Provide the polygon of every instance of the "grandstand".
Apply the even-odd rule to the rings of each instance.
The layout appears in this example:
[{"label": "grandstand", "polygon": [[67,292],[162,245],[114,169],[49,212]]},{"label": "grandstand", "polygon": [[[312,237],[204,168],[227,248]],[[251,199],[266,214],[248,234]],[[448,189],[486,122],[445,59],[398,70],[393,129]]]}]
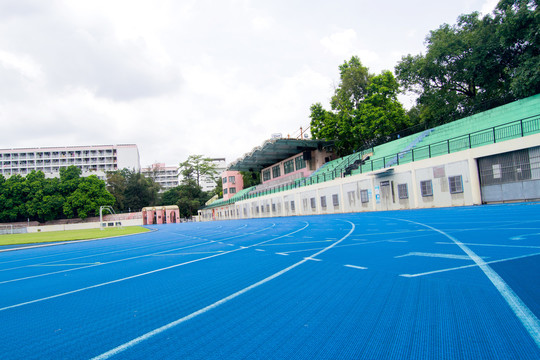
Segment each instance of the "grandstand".
[{"label": "grandstand", "polygon": [[[226,202],[216,202],[203,209],[201,213],[224,206],[242,206],[242,202],[267,197],[284,199],[282,192],[296,193],[297,200],[304,187],[318,186],[316,193],[327,187],[341,187],[340,191],[334,192],[331,196],[341,198],[335,212],[347,211],[380,210],[392,208],[419,208],[428,200],[420,186],[427,186],[425,182],[441,182],[442,192],[449,192],[449,182],[460,182],[459,187],[463,188],[463,201],[432,201],[426,205],[430,207],[475,204],[493,201],[527,200],[540,198],[540,167],[540,149],[540,94],[487,111],[354,153],[347,156],[329,161],[307,176],[255,187],[237,194]],[[492,190],[482,187],[480,177],[491,171],[491,177],[497,177],[497,171],[503,167],[502,163],[489,165],[487,157],[524,150],[527,154],[523,164],[514,164],[514,170],[533,169],[523,178],[520,186],[529,189],[526,193],[508,198],[498,194],[494,199],[486,194]],[[343,205],[344,185],[354,180],[366,187],[355,191],[356,199],[373,205],[346,209]],[[454,177],[444,176],[445,181],[440,180],[456,162],[462,162]],[[382,208],[378,206],[383,195],[387,198],[391,196],[392,204]],[[321,194],[314,194],[308,203],[313,204],[312,198],[321,198]],[[316,213],[323,212],[320,205],[315,204]],[[228,211],[239,216],[246,211]],[[434,177],[433,169],[437,167],[442,168]],[[454,193],[450,193],[449,199],[457,198]],[[477,168],[483,164],[492,169]],[[427,179],[418,181],[419,176]],[[398,203],[404,206],[391,206]],[[515,187],[514,191],[523,192]],[[430,170],[425,170],[427,163]]]}]

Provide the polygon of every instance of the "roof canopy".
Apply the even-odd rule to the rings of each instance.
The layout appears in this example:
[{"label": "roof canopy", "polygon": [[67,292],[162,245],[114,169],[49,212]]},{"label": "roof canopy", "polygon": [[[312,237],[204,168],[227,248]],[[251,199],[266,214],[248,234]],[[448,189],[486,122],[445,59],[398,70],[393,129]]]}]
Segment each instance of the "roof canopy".
[{"label": "roof canopy", "polygon": [[284,139],[280,138],[267,140],[260,146],[254,148],[251,152],[244,154],[244,156],[234,161],[228,166],[228,170],[245,171],[253,170],[254,171],[259,171],[265,168],[304,151],[327,148],[333,145],[335,141],[299,139]]}]

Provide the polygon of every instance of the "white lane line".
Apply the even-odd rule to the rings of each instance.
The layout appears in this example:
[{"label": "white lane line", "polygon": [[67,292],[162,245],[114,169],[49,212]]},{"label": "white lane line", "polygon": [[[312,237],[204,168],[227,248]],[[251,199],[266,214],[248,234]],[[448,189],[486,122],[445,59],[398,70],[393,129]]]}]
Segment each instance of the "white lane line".
[{"label": "white lane line", "polygon": [[275,254],[284,256],[288,256],[290,254],[286,253],[275,253]]},{"label": "white lane line", "polygon": [[101,264],[100,262],[96,262],[94,263],[86,263],[68,264],[70,263],[65,264],[61,263],[57,264],[42,264],[30,265],[30,267],[45,267],[64,266],[82,266],[93,265],[97,265]]},{"label": "white lane line", "polygon": [[255,251],[264,252],[267,250],[261,249],[255,249]]},{"label": "white lane line", "polygon": [[221,249],[220,251],[216,251],[200,252],[195,252],[179,253],[175,253],[159,254],[150,255],[153,256],[159,257],[168,256],[178,256],[191,255],[208,254],[212,254],[224,252]]},{"label": "white lane line", "polygon": [[306,257],[303,259],[313,261],[321,261],[323,260],[311,257]]},{"label": "white lane line", "polygon": [[[489,244],[469,243],[464,243],[464,245],[477,246],[497,247],[521,248],[523,248],[540,249],[540,246],[536,246],[518,245],[513,245],[493,244]],[[454,243],[448,242],[436,242],[436,244],[452,245],[456,245]]]},{"label": "white lane line", "polygon": [[411,256],[429,257],[440,258],[456,259],[465,260],[473,260],[467,255],[443,254],[444,253],[432,253],[414,252],[410,252],[407,254],[396,256],[393,258],[401,258]]},{"label": "white lane line", "polygon": [[[414,277],[424,276],[433,274],[458,270],[475,267],[479,266],[476,264],[470,264],[472,265],[467,265],[456,267],[437,270],[422,273],[412,274],[400,274],[399,276],[411,278]],[[485,264],[490,264],[509,261],[519,259],[540,255],[540,253],[529,254],[525,255],[502,259],[489,261]]]},{"label": "white lane line", "polygon": [[[266,278],[209,305],[201,309],[147,333],[95,357],[91,360],[100,360],[107,359],[135,346],[148,339],[198,316],[211,310],[243,294],[268,282],[284,274],[308,261],[309,260],[304,259],[296,263]],[[352,226],[351,230],[346,235],[336,242],[330,245],[326,248],[312,255],[311,258],[315,257],[327,251],[333,247],[338,243],[346,239],[355,229],[355,225],[351,222],[348,221]]]},{"label": "white lane line", "polygon": [[359,266],[353,265],[348,264],[343,266],[356,269],[359,269],[364,270],[368,268],[366,267]]},{"label": "white lane line", "polygon": [[126,258],[115,260],[107,262],[103,262],[85,266],[46,273],[8,280],[0,281],[0,284],[14,282],[36,278],[41,277],[62,273],[74,271],[99,266],[111,264],[126,261],[132,260],[145,257],[154,256],[160,254],[191,248],[204,245],[209,244],[209,242],[202,243],[178,248],[171,249],[149,254],[142,255]]},{"label": "white lane line", "polygon": [[518,296],[494,270],[480,257],[464,244],[450,235],[438,229],[425,224],[403,219],[396,219],[423,226],[437,232],[451,240],[465,252],[478,266],[484,273],[496,288],[507,303],[533,339],[539,348],[540,346],[540,321],[535,315]]},{"label": "white lane line", "polygon": [[[49,296],[16,304],[0,308],[0,311],[3,311],[14,308],[60,297],[108,285],[113,284],[132,279],[156,273],[205,260],[243,250],[243,249],[238,248],[229,251],[223,252],[205,257],[196,259],[162,268],[157,269],[110,281],[70,291]],[[301,231],[308,227],[309,223],[305,222],[305,226],[285,235],[290,235]],[[271,239],[249,246],[254,247],[274,240],[276,239]],[[4,283],[13,281],[14,280],[1,282]]]},{"label": "white lane line", "polygon": [[317,240],[319,241],[314,241],[296,242],[282,243],[278,243],[274,244],[274,243],[270,244],[266,244],[263,246],[273,246],[288,245],[307,244],[315,243],[319,243],[335,241],[336,240]]}]

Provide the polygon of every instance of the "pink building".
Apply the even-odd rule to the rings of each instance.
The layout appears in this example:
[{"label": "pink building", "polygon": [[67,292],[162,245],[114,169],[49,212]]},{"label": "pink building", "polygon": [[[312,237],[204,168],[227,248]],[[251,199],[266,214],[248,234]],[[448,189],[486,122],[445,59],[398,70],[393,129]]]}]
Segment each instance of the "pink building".
[{"label": "pink building", "polygon": [[146,207],[142,209],[143,225],[162,224],[175,223],[180,223],[179,208],[175,204],[170,206],[166,206]]},{"label": "pink building", "polygon": [[223,194],[223,200],[227,200],[232,197],[238,192],[243,189],[244,184],[242,176],[239,171],[224,171],[221,175],[222,180]]}]

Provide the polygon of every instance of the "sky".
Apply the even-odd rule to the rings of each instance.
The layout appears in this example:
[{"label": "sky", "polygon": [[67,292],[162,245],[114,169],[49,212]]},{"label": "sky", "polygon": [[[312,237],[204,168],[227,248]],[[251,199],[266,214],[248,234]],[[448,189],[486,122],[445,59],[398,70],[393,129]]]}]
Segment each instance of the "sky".
[{"label": "sky", "polygon": [[[444,23],[455,24],[458,16],[476,11],[489,14],[497,3],[493,0],[388,0],[384,1],[362,0],[269,0],[263,1],[235,0],[0,0],[0,148],[118,144],[138,144],[142,167],[158,162],[172,166],[184,161],[192,154],[224,158],[230,163],[260,145],[274,134],[298,136],[300,128],[309,126],[310,105],[319,102],[329,109],[329,100],[339,81],[338,66],[355,54],[373,74],[393,69],[403,55],[425,53],[425,37]],[[413,105],[413,98],[402,95],[401,100],[407,109]]]}]

